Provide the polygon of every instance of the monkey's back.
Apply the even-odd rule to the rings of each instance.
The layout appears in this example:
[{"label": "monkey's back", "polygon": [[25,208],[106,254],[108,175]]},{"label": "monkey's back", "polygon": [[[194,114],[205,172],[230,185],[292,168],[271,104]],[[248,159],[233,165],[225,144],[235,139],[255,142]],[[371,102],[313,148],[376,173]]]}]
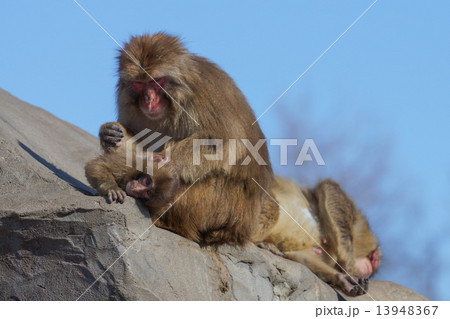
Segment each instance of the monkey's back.
[{"label": "monkey's back", "polygon": [[317,246],[321,239],[319,225],[311,211],[311,208],[301,188],[291,180],[279,177],[276,177],[272,189],[276,199],[281,207],[278,221],[268,234],[264,241],[270,242],[276,245],[282,252],[301,250]]}]

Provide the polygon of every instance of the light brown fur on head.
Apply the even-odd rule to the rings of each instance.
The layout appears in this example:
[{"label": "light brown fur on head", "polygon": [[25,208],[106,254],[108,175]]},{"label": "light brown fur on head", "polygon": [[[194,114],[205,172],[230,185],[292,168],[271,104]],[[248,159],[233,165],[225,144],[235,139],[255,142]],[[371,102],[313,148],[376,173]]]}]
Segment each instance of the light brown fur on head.
[{"label": "light brown fur on head", "polygon": [[[185,78],[184,74],[188,74],[192,77],[199,76],[189,70],[191,62],[190,53],[184,49],[178,38],[159,33],[153,36],[149,35],[134,37],[125,45],[118,58],[119,64],[119,80],[117,84],[118,100],[119,121],[125,125],[131,123],[139,131],[148,126],[149,118],[142,118],[142,112],[134,107],[138,95],[134,93],[130,85],[131,81],[146,81],[166,76],[169,80],[164,91],[169,92],[170,96],[166,96],[171,102],[168,107],[168,115],[161,121],[152,123],[152,128],[164,134],[168,127],[176,128],[177,132],[174,137],[183,137],[189,135],[195,122],[181,118],[184,108],[188,107],[185,102],[192,96],[192,91]],[[195,116],[195,109],[191,111]]]}]

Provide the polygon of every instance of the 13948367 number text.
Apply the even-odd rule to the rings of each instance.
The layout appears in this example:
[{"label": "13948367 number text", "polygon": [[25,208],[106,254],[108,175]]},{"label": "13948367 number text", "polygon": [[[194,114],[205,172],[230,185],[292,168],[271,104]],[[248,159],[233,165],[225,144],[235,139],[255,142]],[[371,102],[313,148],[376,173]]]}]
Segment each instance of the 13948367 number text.
[{"label": "13948367 number text", "polygon": [[394,306],[390,306],[384,305],[386,306],[377,306],[377,312],[376,314],[381,316],[388,315],[424,315],[429,316],[427,315],[434,316],[438,310],[438,306],[400,306],[402,307]]}]

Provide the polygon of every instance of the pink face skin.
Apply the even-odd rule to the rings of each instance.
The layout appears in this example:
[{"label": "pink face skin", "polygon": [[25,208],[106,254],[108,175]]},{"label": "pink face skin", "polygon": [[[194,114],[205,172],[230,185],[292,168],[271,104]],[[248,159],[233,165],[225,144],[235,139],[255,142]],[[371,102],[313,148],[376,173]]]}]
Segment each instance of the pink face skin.
[{"label": "pink face skin", "polygon": [[[380,258],[378,249],[376,249],[366,257],[360,258],[355,259],[355,276],[362,278],[367,278],[371,276],[378,267]],[[322,248],[318,247],[313,247],[313,251],[318,255],[321,255],[323,252]],[[326,244],[326,239],[321,240]]]},{"label": "pink face skin", "polygon": [[357,276],[359,277],[366,278],[372,275],[374,271],[378,268],[379,262],[379,254],[378,249],[374,251],[373,251],[368,257],[356,259],[355,264],[355,268],[357,272]]},{"label": "pink face skin", "polygon": [[146,174],[142,174],[139,178],[129,181],[126,186],[126,191],[127,195],[137,198],[146,199],[150,199],[150,192],[153,188],[153,182],[150,176]]},{"label": "pink face skin", "polygon": [[160,119],[164,117],[166,113],[168,104],[168,100],[164,94],[164,90],[163,90],[167,83],[167,77],[162,77],[154,80],[144,81],[137,81],[131,82],[131,87],[135,93],[139,94],[139,105],[140,109],[147,117],[151,119],[156,120]]}]

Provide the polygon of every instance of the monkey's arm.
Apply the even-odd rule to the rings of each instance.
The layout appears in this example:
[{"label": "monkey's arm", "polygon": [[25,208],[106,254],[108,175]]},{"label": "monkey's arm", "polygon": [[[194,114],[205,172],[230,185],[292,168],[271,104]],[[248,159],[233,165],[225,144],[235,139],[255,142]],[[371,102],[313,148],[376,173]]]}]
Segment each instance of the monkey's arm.
[{"label": "monkey's arm", "polygon": [[351,199],[342,189],[339,184],[329,179],[319,182],[314,191],[315,197],[317,201],[317,208],[316,213],[320,223],[324,237],[328,242],[327,244],[331,253],[337,256],[337,261],[340,267],[344,267],[346,271],[353,275],[360,277],[369,277],[378,269],[381,256],[377,239],[370,229],[366,219],[356,207],[354,203]]},{"label": "monkey's arm", "polygon": [[303,251],[293,251],[285,253],[285,257],[294,261],[301,263],[306,266],[321,279],[335,287],[337,287],[350,296],[358,296],[366,293],[368,288],[368,278],[358,278],[339,272],[335,269],[323,261],[321,257],[312,250],[305,250]]},{"label": "monkey's arm", "polygon": [[137,176],[139,172],[132,167],[126,166],[126,160],[125,153],[120,151],[107,153],[87,163],[85,167],[85,174],[92,187],[96,189],[99,195],[107,196],[109,202],[117,201],[123,204],[126,194],[124,190],[127,182]]},{"label": "monkey's arm", "polygon": [[[222,166],[218,161],[207,161],[204,154],[214,154],[210,147],[206,146],[199,148],[199,161],[194,161],[194,140],[205,139],[200,132],[194,134],[180,141],[170,141],[166,144],[162,153],[154,152],[155,156],[164,156],[170,152],[171,159],[176,159],[176,164],[179,170],[181,178],[187,182],[193,182],[198,177],[203,176]],[[100,131],[100,137],[101,145],[106,153],[113,153],[118,151],[125,152],[125,145],[127,140],[132,137],[132,133],[121,124],[117,122],[109,122],[102,125]],[[147,167],[146,156],[143,159],[144,166]],[[132,159],[135,160],[136,156],[132,156]]]},{"label": "monkey's arm", "polygon": [[89,182],[93,188],[97,191],[99,195],[106,196],[110,203],[116,201],[122,203],[126,197],[126,193],[119,187],[115,178],[112,172],[112,168],[104,156],[101,156],[87,163],[85,167],[85,174]]},{"label": "monkey's arm", "polygon": [[[166,143],[163,153],[167,154],[170,148],[170,157],[175,163],[179,171],[181,179],[187,183],[192,183],[198,178],[203,179],[215,174],[229,174],[237,164],[235,163],[241,163],[245,157],[249,154],[244,144],[237,140],[235,146],[230,147],[229,142],[229,138],[222,137],[212,138],[205,132],[197,132],[182,140],[176,141],[172,140]],[[208,141],[213,144],[207,146]],[[241,174],[240,178],[247,177]]]},{"label": "monkey's arm", "polygon": [[[160,153],[156,152],[154,157],[168,156],[169,151],[171,159],[174,159],[179,171],[180,177],[184,182],[190,183],[194,182],[198,177],[202,178],[218,172],[228,172],[231,166],[228,160],[232,159],[239,163],[248,155],[246,147],[238,140],[233,154],[229,154],[230,149],[227,138],[218,139],[223,143],[221,146],[213,145],[206,145],[200,140],[211,140],[208,133],[199,131],[179,141],[170,140],[164,147],[164,151]],[[111,153],[120,150],[125,151],[126,141],[133,137],[133,133],[118,122],[109,122],[102,125],[100,132],[100,140],[105,153]]]},{"label": "monkey's arm", "polygon": [[170,152],[170,157],[175,163],[180,173],[180,178],[187,183],[193,183],[197,178],[202,177],[214,170],[217,165],[217,161],[207,161],[203,155],[206,153],[211,154],[212,152],[210,146],[203,146],[198,149],[200,157],[197,157],[194,153],[198,151],[194,149],[194,141],[197,140],[204,139],[200,133],[194,133],[194,134],[180,141],[169,141],[164,148],[164,153],[167,154]]}]

